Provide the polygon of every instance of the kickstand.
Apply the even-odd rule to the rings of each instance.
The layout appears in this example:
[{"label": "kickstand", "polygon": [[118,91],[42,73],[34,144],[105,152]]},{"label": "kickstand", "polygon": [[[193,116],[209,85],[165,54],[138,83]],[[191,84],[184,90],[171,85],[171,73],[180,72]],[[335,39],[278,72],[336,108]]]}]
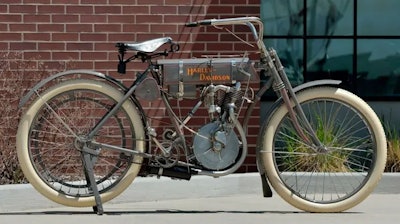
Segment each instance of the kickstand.
[{"label": "kickstand", "polygon": [[91,158],[92,154],[85,152],[83,152],[83,159],[85,170],[85,174],[88,184],[89,184],[95,198],[96,205],[94,206],[93,207],[93,211],[99,215],[103,215],[104,212],[102,203],[101,198],[99,193],[94,175],[94,168],[93,170],[94,165]]}]

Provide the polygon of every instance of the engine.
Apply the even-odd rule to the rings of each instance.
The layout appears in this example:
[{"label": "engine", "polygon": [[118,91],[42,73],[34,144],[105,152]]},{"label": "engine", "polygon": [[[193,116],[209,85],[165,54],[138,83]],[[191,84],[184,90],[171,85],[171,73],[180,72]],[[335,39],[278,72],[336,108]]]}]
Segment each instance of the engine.
[{"label": "engine", "polygon": [[223,126],[220,122],[217,121],[207,124],[200,128],[198,132],[194,137],[193,144],[193,148],[195,156],[198,162],[203,166],[208,169],[213,170],[222,170],[228,167],[234,163],[239,154],[240,147],[238,138],[236,134],[233,129],[228,130],[224,130]]},{"label": "engine", "polygon": [[241,106],[243,98],[243,94],[240,90],[240,83],[237,83],[234,87],[230,87],[222,85],[214,86],[208,86],[203,93],[205,104],[208,109],[211,122],[201,127],[195,135],[193,141],[193,152],[198,162],[204,167],[211,170],[222,170],[227,168],[236,162],[240,151],[240,142],[236,133],[234,125],[229,118],[229,108],[233,107],[236,113]]}]

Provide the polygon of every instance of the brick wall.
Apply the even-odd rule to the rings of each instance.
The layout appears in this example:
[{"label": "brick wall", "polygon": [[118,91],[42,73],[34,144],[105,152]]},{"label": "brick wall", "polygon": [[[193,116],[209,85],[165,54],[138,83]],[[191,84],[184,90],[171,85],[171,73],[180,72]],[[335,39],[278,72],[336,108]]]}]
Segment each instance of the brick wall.
[{"label": "brick wall", "polygon": [[[171,56],[170,58],[182,58],[199,57],[205,54],[236,54],[246,50],[253,51],[252,48],[237,40],[224,31],[210,27],[204,28],[187,28],[182,25],[186,22],[204,19],[246,16],[259,16],[259,10],[260,0],[117,0],[2,0],[0,7],[0,47],[1,51],[22,52],[23,60],[32,60],[44,64],[48,70],[60,68],[60,64],[75,68],[96,70],[113,76],[120,79],[129,80],[133,78],[133,73],[122,76],[116,73],[117,53],[114,46],[115,42],[134,41],[139,41],[162,36],[169,36],[181,44],[181,51]],[[259,120],[257,115],[251,122],[249,137],[251,148],[249,157],[241,171],[255,171],[254,149],[256,136],[258,132]],[[234,27],[233,31],[243,39],[251,39],[251,34],[242,27]],[[139,63],[128,64],[129,69],[133,70],[144,67]]]}]

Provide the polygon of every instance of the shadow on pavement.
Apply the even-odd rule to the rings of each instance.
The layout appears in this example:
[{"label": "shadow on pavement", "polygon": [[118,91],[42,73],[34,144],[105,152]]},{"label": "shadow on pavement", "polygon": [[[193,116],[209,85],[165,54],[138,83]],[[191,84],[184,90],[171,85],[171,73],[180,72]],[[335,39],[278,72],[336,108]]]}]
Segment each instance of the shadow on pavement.
[{"label": "shadow on pavement", "polygon": [[[136,215],[143,214],[215,214],[219,213],[244,214],[303,214],[307,214],[307,212],[299,211],[231,211],[215,210],[211,211],[201,210],[153,210],[155,211],[149,210],[143,211],[105,211],[103,215],[133,215],[138,214]],[[97,215],[93,212],[89,211],[43,211],[41,212],[12,212],[0,213],[0,216],[13,215],[19,215],[17,216],[26,215],[89,215],[87,214]],[[362,212],[341,212],[339,213],[328,213],[331,214],[359,214]],[[316,214],[321,214],[320,212]]]}]

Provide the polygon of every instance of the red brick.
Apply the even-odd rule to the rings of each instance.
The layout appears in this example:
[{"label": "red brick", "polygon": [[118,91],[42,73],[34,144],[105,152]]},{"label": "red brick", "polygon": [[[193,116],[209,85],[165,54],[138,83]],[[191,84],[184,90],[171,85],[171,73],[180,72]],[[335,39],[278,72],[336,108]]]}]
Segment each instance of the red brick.
[{"label": "red brick", "polygon": [[96,6],[98,5],[94,6],[94,10],[95,14],[121,14],[122,10],[122,7],[120,6]]},{"label": "red brick", "polygon": [[246,5],[248,0],[234,0],[234,2],[231,0],[220,0],[220,4],[222,5],[225,4],[234,5],[232,4],[238,5],[242,4],[244,5],[245,3]]},{"label": "red brick", "polygon": [[135,16],[131,15],[109,15],[107,16],[108,20],[108,23],[114,23],[127,24],[131,24],[135,23]]},{"label": "red brick", "polygon": [[164,23],[171,23],[176,24],[178,23],[183,25],[188,22],[190,21],[190,16],[186,15],[168,15],[170,16],[165,16],[164,19]]},{"label": "red brick", "polygon": [[112,4],[111,1],[113,0],[80,0],[81,4],[85,4],[96,5],[96,4],[103,5],[108,3],[106,2],[110,1],[110,4]]},{"label": "red brick", "polygon": [[77,51],[86,50],[93,50],[94,47],[92,43],[84,43],[78,42],[80,43],[67,43],[66,48],[68,51],[72,51],[79,50]]},{"label": "red brick", "polygon": [[140,32],[150,32],[150,25],[146,24],[123,24],[123,32],[133,32],[131,33]]},{"label": "red brick", "polygon": [[2,33],[0,36],[0,41],[15,41],[22,40],[22,34],[20,33]]},{"label": "red brick", "polygon": [[10,42],[10,50],[37,50],[37,43],[35,42]]},{"label": "red brick", "polygon": [[39,14],[58,14],[65,13],[65,9],[64,5],[37,5],[38,9],[37,10]]},{"label": "red brick", "polygon": [[52,23],[75,23],[79,22],[79,16],[81,15],[67,14],[69,15],[63,14],[56,14],[51,16],[52,20]]},{"label": "red brick", "polygon": [[151,14],[159,14],[163,15],[170,14],[177,14],[178,10],[177,11],[177,6],[151,6],[150,9]]},{"label": "red brick", "polygon": [[207,9],[207,14],[232,14],[233,12],[233,8],[235,7],[231,6],[212,6]]},{"label": "red brick", "polygon": [[51,0],[23,0],[24,5],[25,4],[30,3],[39,4],[37,3],[44,4],[50,4],[51,2]]},{"label": "red brick", "polygon": [[38,25],[38,30],[41,32],[64,32],[64,24],[59,24],[53,23],[51,24],[38,24],[37,27]]},{"label": "red brick", "polygon": [[90,5],[67,5],[66,8],[66,13],[69,14],[80,14],[78,15],[85,14],[93,14],[94,10],[94,7]]},{"label": "red brick", "polygon": [[80,15],[81,20],[79,21],[82,23],[107,23],[107,16],[105,15]]},{"label": "red brick", "polygon": [[39,41],[50,41],[51,37],[50,39],[50,33],[24,33],[23,38],[24,36],[24,41],[34,40]]},{"label": "red brick", "polygon": [[52,36],[52,41],[78,41],[79,34],[77,33],[53,33]]},{"label": "red brick", "polygon": [[91,24],[67,24],[66,27],[66,31],[69,32],[93,32],[93,25]]},{"label": "red brick", "polygon": [[137,34],[137,40],[135,41],[143,41],[155,38],[159,38],[163,35],[158,34],[146,33],[141,33]]},{"label": "red brick", "polygon": [[[231,34],[221,34],[220,37],[220,41],[234,42],[238,42],[239,40],[238,38]],[[247,38],[247,34],[235,34],[235,35],[244,40],[248,39]]]},{"label": "red brick", "polygon": [[22,20],[22,15],[18,14],[0,14],[0,23],[4,23],[17,22],[21,22]]},{"label": "red brick", "polygon": [[[165,3],[167,5],[197,5],[195,4],[194,4],[192,0],[188,0],[184,1],[180,0],[166,0]],[[203,0],[201,0],[200,4],[205,4],[205,1]]]},{"label": "red brick", "polygon": [[233,49],[233,44],[229,43],[208,43],[206,44],[207,50],[208,51],[219,51],[217,52],[226,51],[232,51]]},{"label": "red brick", "polygon": [[95,51],[117,51],[117,48],[115,47],[115,43],[119,42],[123,42],[121,41],[112,41],[111,43],[107,42],[108,43],[96,43],[94,44],[95,48]]},{"label": "red brick", "polygon": [[[50,15],[44,15],[40,14],[34,15],[27,14],[23,15],[23,21],[26,23],[50,23],[51,19]],[[0,18],[1,20],[1,16]]]},{"label": "red brick", "polygon": [[[236,51],[240,51],[244,52],[245,51],[249,51],[250,53],[255,51],[258,50],[254,47],[252,47],[244,43],[235,43],[234,46],[234,50]],[[253,40],[252,42],[248,42],[254,46],[256,46],[256,44]]]},{"label": "red brick", "polygon": [[113,4],[122,5],[120,4],[124,5],[128,4],[132,4],[132,1],[128,0],[108,0],[108,3],[112,5]]},{"label": "red brick", "polygon": [[8,12],[8,8],[7,5],[0,5],[0,13],[7,13]]},{"label": "red brick", "polygon": [[150,27],[150,31],[156,33],[176,33],[177,31],[177,26],[175,25],[156,24],[152,24]]},{"label": "red brick", "polygon": [[136,23],[139,24],[145,23],[148,24],[156,23],[159,24],[163,22],[163,16],[159,15],[137,15],[136,18]]},{"label": "red brick", "polygon": [[3,4],[8,3],[22,3],[22,0],[2,0],[2,2]]},{"label": "red brick", "polygon": [[108,53],[106,52],[102,52],[97,51],[93,52],[81,52],[81,59],[84,60],[108,60]]},{"label": "red brick", "polygon": [[34,59],[42,61],[43,60],[51,60],[51,53],[49,52],[43,52],[31,51],[33,52],[26,51],[28,52],[24,52],[24,58],[27,59]]},{"label": "red brick", "polygon": [[140,6],[137,5],[133,6],[124,6],[122,7],[123,13],[121,13],[125,15],[130,14],[136,15],[141,14],[149,14],[150,12],[150,7],[146,5],[143,6],[139,5]]},{"label": "red brick", "polygon": [[65,5],[70,4],[70,5],[74,4],[76,5],[77,3],[78,5],[80,0],[51,0],[51,3],[56,4],[60,4]]},{"label": "red brick", "polygon": [[9,42],[0,42],[0,49],[9,49]]},{"label": "red brick", "polygon": [[132,41],[130,42],[135,41],[135,34],[131,33],[125,33],[121,34],[109,34],[109,37],[108,41],[115,42]]},{"label": "red brick", "polygon": [[140,5],[160,5],[164,4],[164,0],[150,0],[152,1],[146,0],[137,0],[137,3]]},{"label": "red brick", "polygon": [[36,9],[37,9],[36,5],[33,5],[30,4],[26,5],[9,5],[9,13],[32,13],[32,14],[36,13]]},{"label": "red brick", "polygon": [[52,52],[52,60],[68,60],[79,59],[79,52]]},{"label": "red brick", "polygon": [[[0,31],[5,32],[10,31],[10,29],[9,29],[7,24],[0,24]],[[13,31],[21,31],[17,29],[15,30]]]},{"label": "red brick", "polygon": [[261,4],[261,0],[248,0],[248,4],[260,5]]},{"label": "red brick", "polygon": [[206,10],[205,11],[205,6],[179,6],[178,9],[178,13],[181,14],[191,14],[189,15],[205,14]]},{"label": "red brick", "polygon": [[11,24],[9,25],[10,29],[11,32],[16,31],[36,31],[37,29],[37,25],[35,24],[22,23],[20,24]]},{"label": "red brick", "polygon": [[92,70],[96,69],[94,67],[94,62],[92,61],[84,61],[80,60],[78,61],[74,61],[70,64],[73,64],[71,69],[88,69]]},{"label": "red brick", "polygon": [[260,12],[260,7],[258,6],[235,6],[234,9],[234,13],[240,15],[240,14],[243,15],[243,14],[250,15],[258,15]]},{"label": "red brick", "polygon": [[206,33],[201,33],[196,36],[196,41],[214,41],[214,42],[219,40],[219,34],[213,33],[212,34]]},{"label": "red brick", "polygon": [[80,36],[80,41],[93,41],[91,42],[107,41],[107,34],[95,33],[81,33]]},{"label": "red brick", "polygon": [[56,50],[60,51],[65,50],[65,45],[67,44],[63,43],[49,42],[47,43],[38,43],[38,49],[39,49],[43,51],[49,50],[53,51]]},{"label": "red brick", "polygon": [[190,34],[186,34],[182,33],[183,34],[178,34],[168,33],[167,35],[173,39],[173,41],[178,41],[180,43],[189,43],[191,39],[191,35]]},{"label": "red brick", "polygon": [[64,63],[59,61],[49,60],[51,61],[40,61],[42,62],[44,67],[45,67],[47,71],[52,70],[58,71],[62,69],[63,71],[65,68]]},{"label": "red brick", "polygon": [[205,48],[205,43],[196,43],[193,45],[192,46],[191,50],[200,51],[204,50],[202,51],[204,51],[206,47]]},{"label": "red brick", "polygon": [[117,63],[115,62],[111,62],[107,60],[108,61],[95,61],[94,63],[94,67],[97,69],[115,69]]},{"label": "red brick", "polygon": [[95,24],[94,27],[94,32],[97,33],[110,33],[121,32],[122,30],[121,24]]}]

